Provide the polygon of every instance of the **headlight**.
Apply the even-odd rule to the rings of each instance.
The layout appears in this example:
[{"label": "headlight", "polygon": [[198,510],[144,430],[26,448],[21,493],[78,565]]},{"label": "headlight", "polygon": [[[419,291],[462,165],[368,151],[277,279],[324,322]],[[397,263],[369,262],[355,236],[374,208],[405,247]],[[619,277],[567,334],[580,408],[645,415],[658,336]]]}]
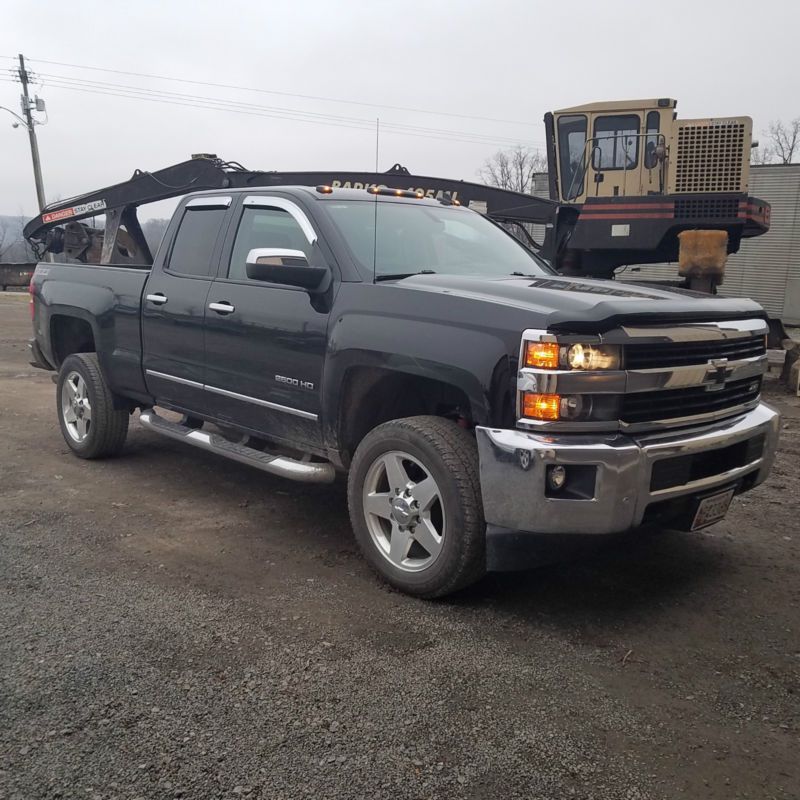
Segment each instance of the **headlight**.
[{"label": "headlight", "polygon": [[567,363],[571,369],[582,370],[617,370],[620,366],[620,352],[619,347],[607,345],[587,345],[575,344],[568,348],[566,354]]},{"label": "headlight", "polygon": [[524,352],[524,367],[553,370],[558,369],[585,370],[619,370],[621,363],[621,354],[619,346],[611,345],[591,345],[585,344],[563,345],[553,342],[526,341]]}]

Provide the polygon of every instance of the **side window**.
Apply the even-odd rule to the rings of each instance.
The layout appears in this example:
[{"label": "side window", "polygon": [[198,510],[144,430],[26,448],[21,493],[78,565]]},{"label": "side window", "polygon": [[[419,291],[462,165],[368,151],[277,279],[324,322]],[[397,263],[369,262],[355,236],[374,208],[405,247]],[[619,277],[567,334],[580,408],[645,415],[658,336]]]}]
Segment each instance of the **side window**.
[{"label": "side window", "polygon": [[238,227],[229,265],[228,278],[235,280],[247,280],[246,271],[246,259],[250,250],[256,248],[271,248],[290,249],[302,251],[309,259],[311,254],[311,246],[299,224],[290,213],[283,209],[259,207],[245,207]]},{"label": "side window", "polygon": [[660,115],[658,111],[651,111],[647,113],[646,122],[646,132],[644,158],[644,166],[648,169],[652,169],[657,165],[656,148],[658,144],[660,123]]},{"label": "side window", "polygon": [[171,251],[167,268],[171,271],[185,275],[210,276],[212,272],[212,257],[214,246],[224,218],[227,212],[227,208],[194,208],[189,206],[184,211]]},{"label": "side window", "polygon": [[631,114],[598,117],[595,122],[594,131],[593,165],[596,170],[633,169],[638,164],[638,138],[640,123],[639,115]]},{"label": "side window", "polygon": [[559,117],[558,124],[559,155],[562,198],[566,201],[573,199],[583,193],[585,166],[584,159],[587,131],[587,118],[581,115]]}]

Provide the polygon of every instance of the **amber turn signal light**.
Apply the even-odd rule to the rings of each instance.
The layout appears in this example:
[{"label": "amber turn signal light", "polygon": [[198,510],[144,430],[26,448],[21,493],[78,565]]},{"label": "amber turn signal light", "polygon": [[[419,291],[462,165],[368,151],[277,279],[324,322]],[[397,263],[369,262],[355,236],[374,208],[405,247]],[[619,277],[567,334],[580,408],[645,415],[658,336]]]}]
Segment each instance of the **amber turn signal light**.
[{"label": "amber turn signal light", "polygon": [[559,354],[560,348],[558,343],[552,342],[545,342],[527,341],[525,349],[525,366],[546,369],[559,369]]},{"label": "amber turn signal light", "polygon": [[523,393],[523,416],[528,418],[551,421],[558,420],[560,416],[561,396],[557,394],[543,394],[528,392]]}]

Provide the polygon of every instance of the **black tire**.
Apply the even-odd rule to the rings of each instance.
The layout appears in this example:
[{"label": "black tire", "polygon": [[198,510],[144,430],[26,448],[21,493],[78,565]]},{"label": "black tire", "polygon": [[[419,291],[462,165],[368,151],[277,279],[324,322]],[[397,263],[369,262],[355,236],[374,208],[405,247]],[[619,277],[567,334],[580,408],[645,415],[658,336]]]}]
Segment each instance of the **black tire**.
[{"label": "black tire", "polygon": [[[113,405],[112,395],[101,372],[96,353],[80,353],[68,356],[60,367],[57,384],[56,401],[59,424],[66,443],[77,456],[87,459],[101,458],[119,453],[124,445],[127,434],[130,414],[127,410],[116,410]],[[68,411],[65,406],[70,391],[64,387],[68,379],[74,387],[77,381],[88,398],[90,418],[83,428],[83,435],[72,426],[78,425],[67,418],[80,413],[80,409]],[[82,384],[74,376],[78,375],[83,380]]]},{"label": "black tire", "polygon": [[[479,580],[485,572],[485,525],[481,500],[477,448],[474,437],[451,421],[433,416],[417,416],[387,422],[373,429],[357,447],[348,476],[348,502],[352,526],[359,545],[368,563],[389,584],[402,592],[425,598],[443,597]],[[396,452],[407,454],[417,463],[400,460],[413,470],[420,467],[434,479],[438,492],[433,510],[441,514],[442,533],[438,553],[430,564],[411,572],[398,567],[381,545],[374,531],[377,523],[391,542],[398,519],[381,520],[364,512],[364,497],[383,458]],[[384,488],[391,507],[393,494],[388,481],[389,473],[385,471]],[[426,564],[424,548],[420,562]],[[411,548],[418,547],[410,533],[412,537]],[[375,494],[383,501],[384,492]],[[441,512],[434,507],[440,503]]]}]

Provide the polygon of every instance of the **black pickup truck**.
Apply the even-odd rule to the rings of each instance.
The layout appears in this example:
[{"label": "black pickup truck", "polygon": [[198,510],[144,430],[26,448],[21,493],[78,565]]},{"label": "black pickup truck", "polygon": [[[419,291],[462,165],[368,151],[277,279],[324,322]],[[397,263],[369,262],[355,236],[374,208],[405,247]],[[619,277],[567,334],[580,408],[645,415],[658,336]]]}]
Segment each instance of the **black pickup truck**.
[{"label": "black pickup truck", "polygon": [[[733,496],[762,482],[770,470],[778,434],[778,415],[760,400],[767,326],[764,311],[753,302],[631,284],[563,278],[493,221],[448,199],[424,199],[410,191],[334,189],[326,186],[201,192],[184,197],[173,216],[152,267],[39,263],[32,282],[34,364],[58,372],[56,403],[60,426],[68,446],[83,459],[112,455],[122,450],[132,412],[150,430],[294,480],[326,483],[347,472],[349,506],[354,532],[368,562],[393,586],[422,597],[442,596],[478,579],[486,570],[525,567],[535,544],[548,536],[615,533],[649,523],[695,530],[723,518]],[[180,421],[157,414],[157,407],[180,413]]]}]

